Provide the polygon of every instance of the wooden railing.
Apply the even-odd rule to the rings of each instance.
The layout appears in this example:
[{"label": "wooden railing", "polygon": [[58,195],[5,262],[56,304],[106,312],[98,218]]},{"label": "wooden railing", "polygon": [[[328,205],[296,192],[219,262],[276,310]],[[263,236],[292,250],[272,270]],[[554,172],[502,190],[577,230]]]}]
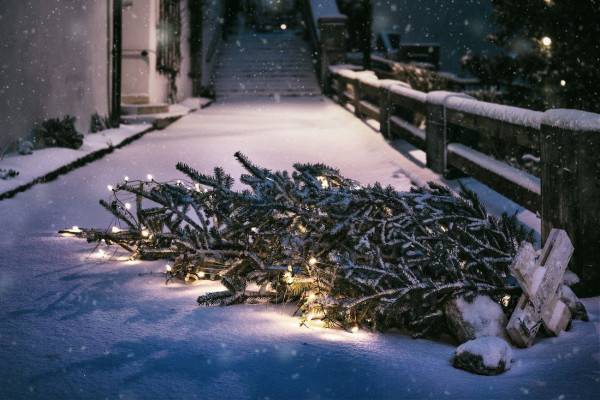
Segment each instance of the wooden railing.
[{"label": "wooden railing", "polygon": [[[572,268],[600,291],[600,115],[574,110],[552,110],[540,112],[479,101],[461,93],[437,91],[427,93],[411,89],[408,85],[400,81],[380,79],[371,71],[355,71],[341,67],[331,66],[329,70],[330,91],[339,103],[351,106],[358,117],[377,120],[382,134],[389,138],[403,138],[426,152],[428,168],[444,176],[454,169],[472,176],[508,198],[539,214],[542,221],[542,240],[546,238],[552,228],[566,229],[575,245],[576,251]],[[451,132],[464,129],[477,132],[479,141],[500,140],[508,146],[519,146],[541,155],[541,176],[537,177],[494,158],[481,150],[486,146],[457,141]]]}]

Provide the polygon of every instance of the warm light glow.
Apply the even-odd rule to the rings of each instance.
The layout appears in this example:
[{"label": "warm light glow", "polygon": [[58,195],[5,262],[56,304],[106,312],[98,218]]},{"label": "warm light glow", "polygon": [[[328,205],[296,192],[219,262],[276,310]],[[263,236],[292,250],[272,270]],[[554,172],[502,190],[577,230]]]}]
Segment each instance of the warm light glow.
[{"label": "warm light glow", "polygon": [[126,182],[129,181],[129,177],[127,176],[125,176],[124,179]]},{"label": "warm light glow", "polygon": [[106,252],[102,249],[99,249],[94,255],[94,257],[99,258],[104,258],[106,256]]},{"label": "warm light glow", "polygon": [[112,229],[112,233],[117,233],[121,232],[121,229],[119,227],[115,226],[113,226]]},{"label": "warm light glow", "polygon": [[359,331],[359,327],[358,326],[354,326],[351,328],[351,332],[353,333],[357,333]]},{"label": "warm light glow", "polygon": [[506,295],[502,297],[501,301],[504,307],[506,307],[508,306],[510,301],[510,296],[508,295]]},{"label": "warm light glow", "polygon": [[318,261],[315,257],[311,257],[308,262],[309,265],[312,266],[316,265],[318,262]]},{"label": "warm light glow", "polygon": [[552,44],[552,39],[550,37],[546,36],[544,36],[541,40],[542,44],[547,47],[550,47]]},{"label": "warm light glow", "polygon": [[150,233],[147,229],[143,229],[141,232],[141,234],[143,237],[147,237],[151,234]]},{"label": "warm light glow", "polygon": [[201,271],[200,271],[195,274],[199,277],[197,278],[203,278],[205,277],[205,273]]},{"label": "warm light glow", "polygon": [[149,174],[147,176],[147,180],[150,181],[154,180],[153,179],[153,175]]},{"label": "warm light glow", "polygon": [[73,226],[71,229],[71,231],[75,233],[79,233],[82,232],[80,228],[77,226]]},{"label": "warm light glow", "polygon": [[167,272],[171,272],[172,270],[172,266],[170,264],[166,264],[165,268]]},{"label": "warm light glow", "polygon": [[560,80],[560,84],[562,87],[566,86],[566,81],[564,80]]},{"label": "warm light glow", "polygon": [[326,177],[320,176],[318,176],[317,179],[321,185],[322,188],[324,189],[328,189],[329,187],[329,183]]},{"label": "warm light glow", "polygon": [[126,204],[125,202],[125,207],[128,211],[129,210],[131,209],[131,204],[127,202]]},{"label": "warm light glow", "polygon": [[115,188],[111,185],[107,185],[107,189],[110,191],[113,191],[114,189]]},{"label": "warm light glow", "polygon": [[285,24],[281,24],[280,28],[283,30],[286,30],[287,29],[287,25]]}]

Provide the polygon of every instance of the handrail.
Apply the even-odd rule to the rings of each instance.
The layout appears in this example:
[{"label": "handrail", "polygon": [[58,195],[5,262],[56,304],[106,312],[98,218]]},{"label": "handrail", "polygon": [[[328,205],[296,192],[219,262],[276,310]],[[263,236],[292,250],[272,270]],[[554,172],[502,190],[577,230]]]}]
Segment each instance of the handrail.
[{"label": "handrail", "polygon": [[313,50],[317,56],[317,61],[316,66],[317,74],[323,88],[327,87],[326,81],[328,73],[328,67],[334,64],[338,64],[344,61],[346,48],[345,42],[346,36],[346,27],[347,17],[339,12],[336,0],[303,0],[303,6],[305,23],[313,46]]},{"label": "handrail", "polygon": [[[591,276],[596,285],[600,286],[600,156],[594,149],[600,148],[600,115],[576,110],[551,110],[543,112],[479,101],[461,93],[436,91],[428,93],[412,89],[402,82],[389,79],[379,79],[372,71],[357,71],[333,65],[328,69],[331,94],[339,103],[353,110],[357,117],[377,120],[382,134],[388,138],[401,137],[426,152],[428,167],[445,177],[452,168],[472,176],[508,198],[540,214],[542,223],[542,237],[544,241],[552,228],[565,229],[575,243],[576,252],[573,270]],[[517,168],[486,153],[485,141],[493,140],[530,149],[541,155],[541,173],[539,177]],[[469,144],[459,141],[453,133],[455,129],[466,129],[476,132],[481,143]]]}]

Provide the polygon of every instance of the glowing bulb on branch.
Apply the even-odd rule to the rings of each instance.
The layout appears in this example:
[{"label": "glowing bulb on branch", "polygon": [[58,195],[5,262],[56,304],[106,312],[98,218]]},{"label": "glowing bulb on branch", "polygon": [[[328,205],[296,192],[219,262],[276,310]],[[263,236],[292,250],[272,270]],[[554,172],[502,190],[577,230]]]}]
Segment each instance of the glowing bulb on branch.
[{"label": "glowing bulb on branch", "polygon": [[359,331],[359,327],[355,325],[356,326],[354,326],[350,329],[351,333],[357,333]]},{"label": "glowing bulb on branch", "polygon": [[550,47],[552,44],[552,39],[550,37],[546,36],[544,36],[541,40],[542,44],[546,47]]},{"label": "glowing bulb on branch", "polygon": [[125,176],[124,179],[124,181],[128,182],[129,181],[129,177],[127,176]]},{"label": "glowing bulb on branch", "polygon": [[318,261],[315,257],[311,257],[308,262],[309,265],[312,266],[316,265],[318,262]]},{"label": "glowing bulb on branch", "polygon": [[285,24],[281,24],[280,26],[281,30],[285,30],[287,29],[287,25]]},{"label": "glowing bulb on branch", "polygon": [[115,188],[111,185],[107,185],[107,189],[110,191],[113,191],[114,189]]},{"label": "glowing bulb on branch", "polygon": [[201,271],[198,271],[196,274],[198,277],[199,278],[201,279],[205,277],[205,273]]},{"label": "glowing bulb on branch", "polygon": [[81,229],[77,226],[73,226],[71,229],[72,232],[76,233],[80,233],[81,231]]},{"label": "glowing bulb on branch", "polygon": [[170,264],[166,264],[165,268],[167,272],[172,272],[172,266]]},{"label": "glowing bulb on branch", "polygon": [[567,83],[566,82],[565,80],[560,80],[560,86],[565,87]]},{"label": "glowing bulb on branch", "polygon": [[142,229],[141,234],[142,236],[146,238],[147,237],[149,237],[150,233],[147,229]]},{"label": "glowing bulb on branch", "polygon": [[148,181],[152,181],[153,179],[153,175],[149,174],[148,173],[146,177]]},{"label": "glowing bulb on branch", "polygon": [[113,234],[114,233],[118,233],[122,231],[121,230],[119,227],[115,226],[113,226],[111,230]]},{"label": "glowing bulb on branch", "polygon": [[128,211],[129,210],[131,209],[131,204],[127,202],[126,204],[125,202],[125,207]]}]

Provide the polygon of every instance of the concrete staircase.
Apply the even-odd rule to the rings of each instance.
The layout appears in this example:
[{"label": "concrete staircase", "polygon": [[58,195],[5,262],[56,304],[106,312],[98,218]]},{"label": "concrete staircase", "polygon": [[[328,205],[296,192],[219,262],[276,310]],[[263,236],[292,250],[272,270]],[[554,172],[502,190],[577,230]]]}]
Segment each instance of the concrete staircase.
[{"label": "concrete staircase", "polygon": [[240,32],[231,36],[223,46],[220,55],[220,59],[215,70],[214,82],[217,101],[243,98],[268,97],[276,99],[286,97],[319,96],[321,92],[315,74],[312,51],[308,43],[303,40],[300,33],[292,30],[277,30],[273,32]]}]

